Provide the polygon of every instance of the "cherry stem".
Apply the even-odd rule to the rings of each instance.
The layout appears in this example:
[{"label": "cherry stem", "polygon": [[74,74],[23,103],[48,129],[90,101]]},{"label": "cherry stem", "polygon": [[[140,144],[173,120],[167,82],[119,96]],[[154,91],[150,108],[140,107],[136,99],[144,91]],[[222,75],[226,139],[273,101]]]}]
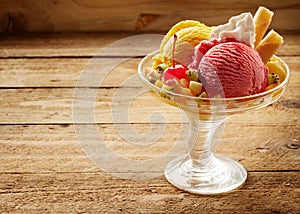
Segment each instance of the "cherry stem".
[{"label": "cherry stem", "polygon": [[177,35],[175,33],[174,35],[174,39],[172,51],[172,67],[175,68],[175,59],[174,61],[175,55],[175,47],[177,39]]}]

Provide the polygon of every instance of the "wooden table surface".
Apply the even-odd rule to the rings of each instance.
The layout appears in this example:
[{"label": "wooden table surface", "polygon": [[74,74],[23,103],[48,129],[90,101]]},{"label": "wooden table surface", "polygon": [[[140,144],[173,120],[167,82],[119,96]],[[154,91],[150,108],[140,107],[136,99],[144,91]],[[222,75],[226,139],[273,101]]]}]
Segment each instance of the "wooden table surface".
[{"label": "wooden table surface", "polygon": [[[117,175],[121,169],[111,169],[107,172],[95,165],[83,150],[75,130],[79,124],[74,124],[73,113],[74,92],[78,80],[93,56],[113,42],[132,35],[126,34],[108,34],[94,33],[90,34],[45,34],[1,37],[0,44],[0,207],[0,213],[144,213],[300,213],[300,124],[299,120],[300,110],[300,34],[284,34],[285,43],[277,54],[285,60],[291,69],[291,78],[284,96],[276,103],[263,109],[230,117],[227,121],[224,134],[218,152],[240,161],[248,171],[248,178],[242,187],[229,193],[212,196],[194,195],[178,189],[170,185],[155,165],[149,172],[149,178],[139,179],[125,179],[135,174],[129,168],[122,166],[122,178]],[[95,123],[78,121],[86,125],[96,126],[103,139],[111,150],[131,160],[167,151],[175,140],[179,139],[177,132],[182,129],[179,110],[157,101],[147,93],[138,97],[131,103],[127,123],[122,122],[117,126],[113,116],[113,99],[118,91],[124,89],[120,87],[124,81],[136,74],[138,64],[142,57],[141,55],[123,62],[107,76],[101,85],[80,85],[81,89],[96,91],[95,104]],[[164,143],[144,150],[141,146],[126,146],[126,139],[121,137],[117,127],[129,125],[139,134],[147,133],[150,129],[149,114],[154,111],[158,111],[166,117],[166,130],[160,141]],[[130,46],[124,45],[122,51],[116,49],[114,53],[107,53],[102,57],[109,61],[131,55]],[[136,82],[125,89],[129,91],[140,90],[140,83]],[[153,127],[160,127],[160,122],[153,122]],[[137,174],[144,171],[142,163]],[[140,51],[149,47],[140,46]],[[89,138],[88,132],[84,137]],[[156,173],[159,175],[150,177]]]}]

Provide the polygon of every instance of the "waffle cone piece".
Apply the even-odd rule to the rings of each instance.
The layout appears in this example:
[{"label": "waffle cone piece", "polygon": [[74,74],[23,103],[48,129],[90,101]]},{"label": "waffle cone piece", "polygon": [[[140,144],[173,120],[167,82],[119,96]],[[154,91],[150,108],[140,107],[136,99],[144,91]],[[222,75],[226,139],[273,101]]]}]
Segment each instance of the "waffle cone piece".
[{"label": "waffle cone piece", "polygon": [[256,49],[259,53],[264,63],[266,64],[273,55],[279,48],[283,43],[283,39],[278,33],[273,30],[271,30],[261,42],[256,48]]},{"label": "waffle cone piece", "polygon": [[264,37],[265,34],[267,30],[270,25],[274,13],[268,9],[264,7],[260,6],[256,12],[254,16],[254,20],[255,26],[256,37],[254,45],[256,50],[257,50],[261,57],[263,62],[266,64],[275,53],[281,46],[283,43],[283,39],[278,33],[273,30],[272,30]]},{"label": "waffle cone piece", "polygon": [[264,7],[260,6],[256,12],[254,16],[255,30],[256,36],[254,46],[257,47],[262,40],[266,32],[270,25],[274,13],[268,9]]}]

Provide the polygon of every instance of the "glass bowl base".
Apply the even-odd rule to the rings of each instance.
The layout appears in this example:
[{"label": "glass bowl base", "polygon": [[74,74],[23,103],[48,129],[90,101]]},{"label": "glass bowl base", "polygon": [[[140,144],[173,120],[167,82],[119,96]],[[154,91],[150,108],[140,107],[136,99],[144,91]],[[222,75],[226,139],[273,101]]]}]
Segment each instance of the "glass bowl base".
[{"label": "glass bowl base", "polygon": [[172,184],[178,188],[186,191],[191,193],[202,194],[215,194],[228,192],[242,185],[245,181],[247,177],[247,172],[241,164],[234,160],[230,158],[216,154],[210,162],[210,164],[204,167],[200,168],[193,168],[191,165],[191,159],[187,158],[187,156],[181,156],[176,158],[169,162],[165,169],[165,176],[168,181]]}]

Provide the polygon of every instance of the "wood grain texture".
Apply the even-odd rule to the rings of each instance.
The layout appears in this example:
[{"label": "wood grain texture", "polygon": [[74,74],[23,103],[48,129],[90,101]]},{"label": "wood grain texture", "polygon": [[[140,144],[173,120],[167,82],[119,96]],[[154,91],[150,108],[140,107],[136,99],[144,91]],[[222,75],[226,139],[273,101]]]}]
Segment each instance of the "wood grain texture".
[{"label": "wood grain texture", "polygon": [[[37,87],[76,87],[81,74],[85,73],[86,66],[91,63],[91,59],[87,58],[73,58],[67,60],[64,58],[23,58],[19,59],[0,59],[0,87],[5,88]],[[85,85],[81,84],[81,87],[120,87],[126,78],[129,78],[137,74],[137,67],[142,58],[132,58],[117,66],[109,72],[102,72],[108,75],[101,82],[101,70],[105,68],[98,66],[99,72],[95,72],[101,84],[95,84],[90,81],[85,82]],[[287,63],[291,70],[294,77],[296,77],[291,79],[290,87],[296,86],[299,84],[300,66],[298,62],[300,61],[300,57],[296,56],[285,56],[281,58]],[[133,82],[130,86],[135,87],[141,86],[140,82]],[[99,62],[105,62],[105,60],[98,59]]]},{"label": "wood grain texture", "polygon": [[[79,127],[74,125],[11,125],[0,126],[0,130],[2,134],[0,138],[1,154],[0,159],[1,163],[0,168],[0,173],[33,173],[76,172],[80,173],[89,172],[101,172],[101,170],[91,163],[88,154],[81,149],[82,143],[74,131],[80,129],[86,130],[86,137],[92,142],[99,134],[110,150],[120,155],[130,158],[140,157],[149,158],[155,158],[160,157],[155,155],[167,155],[171,158],[175,156],[173,153],[168,153],[172,148],[175,142],[181,143],[184,150],[185,146],[184,142],[188,135],[188,124],[182,125],[178,123],[167,123],[162,136],[159,135],[159,129],[163,126],[160,124],[152,124],[153,133],[155,134],[157,142],[150,146],[146,146],[137,141],[138,146],[132,145],[132,140],[137,139],[139,135],[152,129],[149,124],[123,124],[118,126],[111,124],[106,124],[95,125],[100,133],[93,134],[89,129],[92,125]],[[223,137],[218,150],[219,153],[229,156],[239,161],[245,166],[248,171],[300,171],[300,145],[297,138],[299,135],[299,124],[292,123],[288,125],[279,124],[275,125],[265,125],[263,120],[260,124],[246,123],[238,125],[236,120],[232,118],[226,124]],[[134,128],[133,132],[126,138],[120,137],[120,129],[131,130],[129,129]],[[163,174],[159,164],[154,167],[153,173],[157,171]],[[109,172],[118,173],[122,167],[121,162],[117,169],[113,169]],[[286,132],[275,132],[272,130],[281,130],[287,128]],[[176,134],[171,130],[177,130]],[[262,130],[262,126],[267,127]]]},{"label": "wood grain texture", "polygon": [[[3,36],[0,42],[0,184],[0,213],[7,213],[299,213],[300,183],[300,154],[299,133],[300,97],[299,91],[300,80],[299,53],[298,35],[284,35],[285,43],[278,53],[291,67],[291,78],[284,96],[276,103],[263,109],[230,117],[226,123],[223,137],[217,152],[231,157],[241,162],[248,171],[248,178],[242,187],[229,193],[215,196],[202,196],[190,194],[173,187],[162,175],[162,163],[148,172],[152,179],[137,180],[119,178],[125,175],[138,177],[145,172],[130,173],[121,161],[107,174],[103,168],[96,166],[84,151],[78,133],[78,128],[84,130],[85,140],[95,143],[98,135],[102,136],[108,149],[122,156],[137,160],[154,159],[163,153],[170,159],[174,154],[168,152],[177,140],[184,149],[183,141],[187,138],[188,123],[186,119],[177,109],[162,103],[147,93],[133,97],[142,89],[139,80],[121,88],[125,80],[136,74],[136,67],[142,56],[125,61],[111,71],[100,85],[88,82],[81,85],[84,100],[95,100],[95,120],[86,123],[73,124],[73,111],[74,91],[82,73],[91,58],[102,48],[115,41],[134,34],[78,34],[53,34],[25,35],[21,38],[14,36]],[[149,146],[135,145],[129,142],[140,142],[141,136],[152,130],[155,133],[163,130],[156,143]],[[122,107],[130,98],[129,113],[116,111],[113,118],[114,101]],[[165,120],[157,118],[150,125],[149,113],[154,111],[163,115]],[[125,46],[118,51],[118,57],[128,56]],[[128,93],[121,100],[115,99],[119,90]],[[274,1],[278,8],[288,4]],[[79,112],[84,118],[87,112],[82,108]],[[13,1],[21,7],[26,5],[20,1]],[[91,127],[95,127],[98,133],[89,132]],[[127,122],[122,121],[124,115],[129,117]],[[129,134],[125,136],[120,134],[122,130]],[[49,1],[50,7],[57,1]],[[148,25],[156,23],[157,17]],[[81,3],[74,1],[69,6]],[[67,4],[65,0],[56,4]],[[107,59],[117,58],[107,55]],[[95,1],[89,1],[91,7]],[[141,1],[137,5],[148,3]],[[110,6],[114,1],[106,3]],[[46,1],[38,4],[44,5]]]},{"label": "wood grain texture", "polygon": [[47,212],[56,213],[62,211],[80,213],[148,213],[264,213],[299,213],[299,208],[297,207],[299,196],[299,173],[289,172],[267,173],[268,172],[249,173],[249,178],[243,187],[228,194],[224,194],[216,196],[201,196],[189,194],[179,190],[169,185],[165,179],[161,177],[149,180],[138,181],[117,179],[100,172],[101,173],[63,173],[17,174],[2,174],[1,177],[9,182],[0,183],[0,199],[3,203],[0,204],[0,209],[4,212],[17,212],[21,211],[31,213],[43,213]]},{"label": "wood grain texture", "polygon": [[109,1],[98,1],[94,0],[74,1],[62,0],[64,1],[55,1],[49,0],[43,1],[35,0],[25,3],[20,0],[8,1],[2,0],[0,9],[1,25],[0,31],[5,33],[10,32],[45,32],[53,31],[57,32],[68,31],[138,31],[165,31],[178,21],[186,19],[192,19],[199,20],[209,25],[215,25],[222,24],[226,20],[232,16],[240,13],[249,11],[254,13],[259,5],[263,5],[273,10],[276,14],[271,27],[280,30],[299,30],[299,1],[295,0],[291,1],[241,1],[232,0],[226,2],[219,0],[213,2],[204,0],[200,1],[194,0],[185,1],[184,4],[180,1],[172,1],[172,5],[167,1],[148,1],[144,0],[140,1],[129,0],[119,1],[115,0]]},{"label": "wood grain texture", "polygon": [[[75,57],[86,57],[99,56],[99,52],[104,48],[122,39],[130,38],[141,34],[127,33],[116,34],[110,33],[88,33],[84,34],[76,33],[72,34],[68,33],[62,34],[22,34],[22,36],[16,35],[7,35],[0,37],[0,58],[25,58],[32,57],[30,58],[39,57],[61,57],[65,56],[70,58]],[[294,35],[284,34],[284,45],[275,53],[280,56],[300,56],[300,51],[298,47],[299,35]],[[128,44],[125,43],[119,47],[117,51],[118,55],[128,55]],[[142,49],[147,44],[143,44],[139,47]],[[146,34],[151,38],[152,34]],[[160,34],[155,34],[156,36],[164,34],[158,33]],[[151,46],[155,49],[155,44]],[[157,49],[160,47],[157,44]]]},{"label": "wood grain texture", "polygon": [[[59,88],[61,89],[50,88],[42,89],[6,89],[0,90],[0,105],[1,111],[0,124],[25,124],[62,123],[73,123],[73,108],[74,94],[73,89],[69,89]],[[148,93],[138,96],[137,95],[142,90],[131,88],[123,88],[129,94],[121,99],[114,96],[118,89],[84,89],[86,101],[91,102],[95,102],[95,109],[86,109],[85,105],[79,108],[77,113],[83,118],[76,122],[86,123],[111,123],[119,118],[128,117],[128,121],[132,123],[142,123],[149,122],[149,116],[154,112],[164,115],[168,122],[178,122],[183,121],[179,110],[160,101]],[[262,110],[256,110],[252,112],[233,116],[241,119],[246,118],[237,123],[251,122],[256,123],[262,123],[259,121],[265,121],[265,125],[270,124],[278,124],[283,123],[288,124],[293,121],[298,122],[299,108],[299,92],[297,87],[289,87],[286,93],[283,97],[280,102]],[[88,116],[91,112],[95,112],[95,120],[91,120]],[[96,99],[90,94],[98,93]],[[121,103],[125,100],[130,101],[130,103]],[[159,123],[160,118],[154,120]],[[271,119],[276,116],[276,120]]]}]

